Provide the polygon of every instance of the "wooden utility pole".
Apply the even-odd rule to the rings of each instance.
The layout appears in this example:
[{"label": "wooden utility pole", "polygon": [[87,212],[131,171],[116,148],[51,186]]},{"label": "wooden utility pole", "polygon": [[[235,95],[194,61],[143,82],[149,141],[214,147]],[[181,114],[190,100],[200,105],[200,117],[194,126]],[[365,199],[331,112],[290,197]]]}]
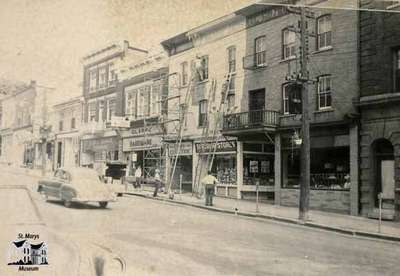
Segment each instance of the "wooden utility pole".
[{"label": "wooden utility pole", "polygon": [[308,79],[309,77],[307,65],[308,59],[308,37],[306,13],[306,8],[301,6],[300,32],[301,42],[301,55],[300,59],[301,63],[301,72],[299,77],[302,89],[302,134],[301,157],[301,177],[299,211],[299,219],[303,221],[308,220],[309,201],[310,185],[310,128],[309,113],[308,90]]}]

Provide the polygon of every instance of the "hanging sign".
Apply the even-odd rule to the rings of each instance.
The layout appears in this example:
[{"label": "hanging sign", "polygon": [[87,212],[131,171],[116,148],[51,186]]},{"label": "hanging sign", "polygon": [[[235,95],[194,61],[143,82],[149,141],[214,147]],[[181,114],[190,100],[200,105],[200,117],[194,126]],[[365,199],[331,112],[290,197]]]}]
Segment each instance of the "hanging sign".
[{"label": "hanging sign", "polygon": [[[182,142],[179,151],[179,155],[192,155],[192,142]],[[169,152],[168,151],[169,156],[175,156],[177,153],[177,147],[179,147],[175,144],[170,144],[168,148]]]}]

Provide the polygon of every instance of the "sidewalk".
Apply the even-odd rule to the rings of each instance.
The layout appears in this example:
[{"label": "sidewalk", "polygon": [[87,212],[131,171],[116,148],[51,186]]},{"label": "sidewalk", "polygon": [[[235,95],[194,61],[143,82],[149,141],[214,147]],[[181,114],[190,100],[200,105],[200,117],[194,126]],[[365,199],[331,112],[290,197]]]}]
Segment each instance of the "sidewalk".
[{"label": "sidewalk", "polygon": [[304,223],[298,219],[298,208],[292,207],[279,206],[265,203],[259,203],[259,212],[256,212],[256,203],[252,201],[231,199],[219,197],[214,197],[214,206],[205,206],[204,199],[199,199],[189,194],[175,194],[173,200],[169,199],[168,194],[160,192],[156,198],[152,197],[153,189],[149,187],[142,189],[134,189],[130,184],[125,194],[139,196],[151,199],[166,201],[198,208],[250,217],[261,218],[296,224],[347,234],[354,236],[376,238],[393,241],[400,241],[400,223],[391,221],[382,221],[381,230],[379,234],[379,221],[362,217],[358,217],[327,212],[310,210],[309,215],[310,220]]}]

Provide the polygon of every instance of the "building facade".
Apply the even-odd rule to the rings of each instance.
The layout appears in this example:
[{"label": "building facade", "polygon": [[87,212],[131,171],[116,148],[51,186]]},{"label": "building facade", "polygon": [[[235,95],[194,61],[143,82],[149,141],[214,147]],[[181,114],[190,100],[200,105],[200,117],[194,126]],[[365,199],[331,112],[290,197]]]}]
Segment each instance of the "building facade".
[{"label": "building facade", "polygon": [[116,98],[118,89],[120,89],[118,79],[118,69],[125,64],[141,58],[147,54],[147,51],[129,46],[128,40],[121,43],[114,43],[106,47],[92,53],[84,57],[82,61],[84,66],[83,71],[83,93],[84,103],[83,122],[80,133],[81,137],[81,146],[80,165],[95,168],[100,174],[104,174],[105,164],[107,160],[119,160],[121,157],[121,149],[120,138],[117,132],[106,127],[106,125],[117,112],[122,112],[122,106],[117,106]]},{"label": "building facade", "polygon": [[[54,89],[38,85],[32,80],[31,83],[14,91],[2,99],[2,117],[1,144],[2,160],[7,163],[18,167],[23,166],[35,168],[41,168],[43,162],[49,161],[45,164],[51,164],[52,154],[48,133],[50,132],[50,126],[48,120],[49,107],[48,96]],[[45,154],[44,158],[41,156]]]},{"label": "building facade", "polygon": [[[400,112],[397,106],[400,100],[400,36],[398,30],[400,22],[400,15],[397,13],[361,11],[360,16],[360,97],[358,103],[361,116],[360,125],[360,203],[361,215],[377,218],[379,214],[378,210],[379,204],[378,196],[382,193],[383,203],[383,215],[388,219],[400,220],[400,180],[399,176],[400,158]],[[399,9],[399,6],[389,6],[389,2],[369,0],[360,0],[361,8],[379,9],[383,11],[387,9]]]},{"label": "building facade", "polygon": [[[170,74],[169,83],[168,120],[177,122],[166,125],[170,139],[169,157],[167,161],[170,176],[175,168],[173,184],[178,185],[182,174],[183,190],[192,191],[199,189],[199,180],[207,171],[207,166],[211,166],[212,172],[220,181],[217,190],[217,194],[238,197],[237,183],[241,181],[238,177],[237,170],[238,165],[241,161],[238,155],[240,145],[235,137],[223,137],[219,134],[220,122],[217,118],[222,114],[217,111],[224,109],[230,111],[237,110],[241,100],[237,95],[242,86],[244,71],[240,65],[240,58],[244,55],[245,47],[245,17],[230,14],[161,42],[169,55],[169,70]],[[180,128],[182,128],[182,141],[176,166],[174,157],[177,152]],[[215,152],[214,158],[211,164],[209,155]],[[221,106],[221,101],[226,98],[227,103]],[[215,145],[217,150],[213,151]]]},{"label": "building facade", "polygon": [[165,147],[163,143],[163,139],[165,132],[163,126],[163,119],[167,111],[162,101],[168,96],[168,89],[167,85],[168,77],[168,64],[167,59],[164,53],[150,54],[125,65],[120,69],[120,85],[121,89],[117,92],[117,104],[121,109],[119,115],[129,121],[130,127],[120,131],[122,142],[122,158],[128,165],[128,175],[134,175],[136,169],[140,166],[144,177],[154,177],[156,168],[160,169],[161,176],[165,176]]},{"label": "building facade", "polygon": [[74,167],[79,166],[80,162],[79,163],[80,143],[79,130],[81,127],[83,116],[82,117],[83,109],[83,102],[82,97],[76,97],[53,106],[54,112],[53,127],[52,127],[54,135],[54,157],[53,168],[55,169],[59,167]]},{"label": "building facade", "polygon": [[[261,198],[273,201],[277,204],[293,206],[299,203],[300,167],[300,148],[294,144],[295,138],[301,137],[301,88],[287,79],[299,72],[300,66],[299,58],[300,36],[298,25],[300,18],[298,11],[282,6],[259,4],[253,4],[226,16],[162,42],[170,57],[170,74],[177,73],[178,79],[170,82],[170,96],[179,95],[183,98],[187,89],[190,69],[201,77],[190,90],[192,96],[187,113],[188,119],[184,131],[185,148],[192,146],[192,182],[200,161],[215,153],[211,169],[221,183],[217,188],[217,194],[231,197],[248,199],[255,198],[257,188]],[[308,89],[311,117],[311,207],[345,213],[358,214],[358,128],[353,119],[355,111],[352,101],[358,94],[358,42],[358,12],[349,10],[327,9],[323,6],[332,6],[332,1],[317,1],[307,17],[308,31],[308,48],[310,83]],[[222,96],[222,86],[229,72],[233,73],[234,82],[228,90],[224,108],[221,139],[216,144],[212,141],[204,141],[202,123],[208,119],[211,127]],[[201,73],[196,67],[196,59],[200,59]],[[182,104],[182,100],[171,104],[171,106]],[[213,90],[212,85],[216,83],[217,89]]]}]

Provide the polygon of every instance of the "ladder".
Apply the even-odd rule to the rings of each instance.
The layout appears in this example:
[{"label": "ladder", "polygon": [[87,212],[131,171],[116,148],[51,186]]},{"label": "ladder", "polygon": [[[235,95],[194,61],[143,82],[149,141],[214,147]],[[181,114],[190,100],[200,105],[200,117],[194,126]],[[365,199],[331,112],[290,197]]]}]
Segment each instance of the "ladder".
[{"label": "ladder", "polygon": [[[191,98],[191,90],[193,86],[194,78],[193,80],[193,76],[189,81],[182,108],[179,113],[179,120],[178,135],[175,142],[175,154],[172,158],[172,163],[173,165],[170,177],[168,182],[167,189],[168,193],[171,199],[173,196],[173,192],[172,185],[176,168],[180,153],[183,136],[183,132],[185,127],[186,121],[186,115],[187,111]],[[177,108],[181,108],[181,105],[179,100],[179,107]]]},{"label": "ladder", "polygon": [[[220,123],[222,120],[224,111],[225,103],[227,99],[232,79],[232,75],[233,74],[229,73],[225,82],[222,87],[221,100],[218,109],[216,110],[217,114],[215,119],[214,126],[212,129],[211,140],[211,144],[213,142],[212,153],[207,155],[206,165],[207,171],[211,170],[219,138],[218,134]],[[198,164],[197,162],[194,183],[194,189],[196,192],[197,197],[201,197],[202,193],[202,188],[200,184],[203,168],[203,162],[199,156]],[[206,125],[203,129],[201,140],[201,145],[209,141],[210,135],[209,136],[210,123],[208,119]],[[211,89],[215,89],[215,85],[214,88],[210,88],[209,99],[211,95]],[[210,111],[208,115],[212,113]]]}]

